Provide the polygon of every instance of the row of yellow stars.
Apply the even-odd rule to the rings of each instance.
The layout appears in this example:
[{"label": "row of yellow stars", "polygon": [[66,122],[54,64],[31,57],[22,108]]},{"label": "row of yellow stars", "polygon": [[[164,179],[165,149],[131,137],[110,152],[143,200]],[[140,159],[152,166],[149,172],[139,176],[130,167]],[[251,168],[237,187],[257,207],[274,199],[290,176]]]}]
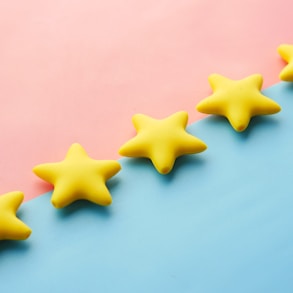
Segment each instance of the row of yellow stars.
[{"label": "row of yellow stars", "polygon": [[[84,199],[103,206],[111,204],[112,199],[105,182],[119,172],[121,168],[119,162],[112,160],[95,160],[89,157],[81,145],[73,144],[70,148],[64,160],[60,162],[43,164],[35,167],[33,171],[37,176],[54,185],[51,201],[56,208],[62,208],[79,199]],[[133,117],[133,124],[138,134],[119,149],[120,155],[128,157],[142,157],[149,158],[159,173],[166,174],[172,170],[176,158],[183,155],[203,152],[207,147],[204,142],[186,132],[188,117],[187,112],[178,112],[162,120],[158,120],[142,114],[138,114]],[[252,75],[242,80],[234,81],[220,75],[213,74],[208,78],[214,93],[202,101],[197,105],[197,110],[200,112],[225,116],[236,131],[245,131],[252,116],[272,114],[279,112],[281,108],[276,102],[261,94],[262,80],[262,75]],[[16,217],[16,212],[23,200],[23,193],[17,191],[5,194],[0,197],[0,239],[22,240],[28,238],[32,230]],[[288,64],[279,75],[281,79],[287,81],[293,81],[293,45],[281,45],[278,49],[279,53]]]}]

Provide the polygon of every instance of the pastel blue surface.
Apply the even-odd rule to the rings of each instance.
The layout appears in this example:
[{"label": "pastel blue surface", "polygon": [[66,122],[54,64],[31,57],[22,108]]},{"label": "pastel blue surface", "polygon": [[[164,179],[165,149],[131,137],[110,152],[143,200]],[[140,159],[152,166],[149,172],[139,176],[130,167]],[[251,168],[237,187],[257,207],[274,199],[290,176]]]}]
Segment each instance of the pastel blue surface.
[{"label": "pastel blue surface", "polygon": [[50,203],[50,194],[43,195],[22,205],[18,215],[34,232],[26,242],[0,241],[0,292],[175,292],[238,292],[283,292],[293,292],[293,89],[292,84],[280,83],[264,91],[266,95],[277,101],[283,109],[279,114],[252,119],[249,128],[243,133],[236,133],[224,118],[210,117],[189,126],[188,131],[203,140],[208,146],[208,150],[200,154],[183,157],[177,160],[174,171],[166,176],[158,174],[148,160],[121,159],[122,171],[111,180],[108,185],[113,197],[113,204],[107,208],[84,202],[78,202],[62,210],[55,210]]}]

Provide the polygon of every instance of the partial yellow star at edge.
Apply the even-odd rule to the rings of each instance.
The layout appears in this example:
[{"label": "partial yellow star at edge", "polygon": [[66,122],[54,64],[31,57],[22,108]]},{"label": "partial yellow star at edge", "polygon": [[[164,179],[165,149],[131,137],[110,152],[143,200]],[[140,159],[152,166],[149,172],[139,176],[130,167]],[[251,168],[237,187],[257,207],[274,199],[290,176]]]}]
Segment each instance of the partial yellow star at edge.
[{"label": "partial yellow star at edge", "polygon": [[213,114],[223,116],[227,118],[234,129],[239,132],[243,131],[248,127],[250,120],[253,116],[262,115],[274,114],[280,111],[281,107],[274,101],[261,93],[261,89],[263,80],[261,75],[258,74],[252,75],[240,80],[232,80],[218,74],[212,74],[208,79],[214,93],[197,104],[196,109],[200,112],[207,114]]},{"label": "partial yellow star at edge", "polygon": [[75,143],[69,149],[64,160],[60,162],[43,164],[36,166],[33,170],[35,174],[44,180],[54,185],[54,188],[51,200],[52,204],[57,208],[62,208],[70,204],[75,201],[82,199],[87,200],[96,204],[104,206],[112,204],[112,197],[106,185],[106,181],[112,177],[122,169],[118,161],[112,160],[95,160],[89,157],[83,147],[79,144]]},{"label": "partial yellow star at edge", "polygon": [[204,142],[185,131],[188,119],[188,113],[181,111],[183,112],[178,112],[164,119],[159,120],[142,114],[137,114],[133,116],[132,121],[137,132],[137,135],[122,146],[119,151],[120,155],[128,157],[137,157],[149,158],[159,173],[166,174],[171,171],[177,157],[188,154],[198,153],[204,151],[207,147]]},{"label": "partial yellow star at edge", "polygon": [[15,191],[4,194],[0,196],[0,240],[24,240],[28,238],[32,232],[30,228],[26,225],[19,219],[16,217],[16,213],[22,202],[24,198],[23,193],[19,191]]},{"label": "partial yellow star at edge", "polygon": [[279,54],[282,58],[282,59],[288,63],[280,73],[279,77],[280,77],[281,80],[286,81],[293,82],[293,45],[286,44],[282,44],[277,49]]}]

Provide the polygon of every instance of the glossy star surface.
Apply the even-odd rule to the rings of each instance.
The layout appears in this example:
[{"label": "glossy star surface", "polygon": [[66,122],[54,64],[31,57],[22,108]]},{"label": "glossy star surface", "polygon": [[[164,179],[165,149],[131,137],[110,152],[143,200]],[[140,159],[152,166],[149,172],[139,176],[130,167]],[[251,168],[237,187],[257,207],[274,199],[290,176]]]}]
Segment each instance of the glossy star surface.
[{"label": "glossy star surface", "polygon": [[16,217],[16,213],[24,198],[23,192],[16,191],[15,192],[11,192],[0,196],[0,240],[24,240],[29,237],[31,233],[31,229],[26,225],[22,221]]},{"label": "glossy star surface", "polygon": [[111,204],[112,198],[108,189],[106,186],[106,181],[120,171],[121,167],[117,161],[111,160],[95,160],[89,157],[81,145],[76,143],[71,146],[64,160],[60,162],[43,164],[36,166],[33,170],[35,174],[44,180],[54,185],[54,188],[51,200],[52,204],[57,208],[62,208],[77,200],[84,199],[103,206]]},{"label": "glossy star surface", "polygon": [[158,120],[142,114],[138,114],[134,115],[132,120],[137,133],[137,135],[121,147],[119,151],[119,155],[130,157],[138,157],[149,158],[159,173],[166,174],[172,170],[176,158],[183,155],[196,153],[204,151],[206,147],[205,143],[185,131],[188,119],[188,114],[185,112],[178,112],[162,120]]},{"label": "glossy star surface", "polygon": [[209,82],[213,91],[212,95],[199,102],[196,108],[199,112],[224,116],[227,118],[234,129],[239,132],[244,131],[247,127],[252,116],[273,114],[279,112],[281,109],[279,105],[271,99],[265,96],[261,93],[262,81],[262,76],[255,74],[241,80],[232,80],[218,74],[214,74],[209,77]]},{"label": "glossy star surface", "polygon": [[279,76],[281,80],[293,82],[293,45],[283,44],[278,47],[278,52],[282,58],[282,59],[288,63],[281,72]]}]

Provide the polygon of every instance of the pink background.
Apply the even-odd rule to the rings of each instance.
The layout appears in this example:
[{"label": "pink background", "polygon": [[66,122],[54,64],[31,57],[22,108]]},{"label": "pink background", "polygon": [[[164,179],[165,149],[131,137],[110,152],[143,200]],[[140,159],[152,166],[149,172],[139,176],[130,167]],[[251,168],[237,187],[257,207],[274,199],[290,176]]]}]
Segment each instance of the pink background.
[{"label": "pink background", "polygon": [[30,0],[0,1],[0,99],[1,103],[0,128],[1,133],[0,174],[0,193],[16,190],[24,191],[27,200],[50,190],[51,186],[43,182],[32,173],[33,166],[40,163],[62,160],[72,142],[80,142],[94,159],[118,159],[118,148],[135,133],[131,121],[132,115],[139,112],[158,118],[162,118],[180,110],[187,110],[190,124],[203,116],[194,110],[196,103],[211,93],[207,78],[210,73],[219,73],[234,79],[242,78],[253,73],[261,73],[264,78],[264,88],[278,82],[278,75],[284,64],[275,50],[279,44],[292,42],[292,14],[293,2],[289,0],[274,0],[270,1],[256,0],[237,1],[233,0],[220,1],[186,0],[177,1],[163,0],[52,0],[48,1]]}]

